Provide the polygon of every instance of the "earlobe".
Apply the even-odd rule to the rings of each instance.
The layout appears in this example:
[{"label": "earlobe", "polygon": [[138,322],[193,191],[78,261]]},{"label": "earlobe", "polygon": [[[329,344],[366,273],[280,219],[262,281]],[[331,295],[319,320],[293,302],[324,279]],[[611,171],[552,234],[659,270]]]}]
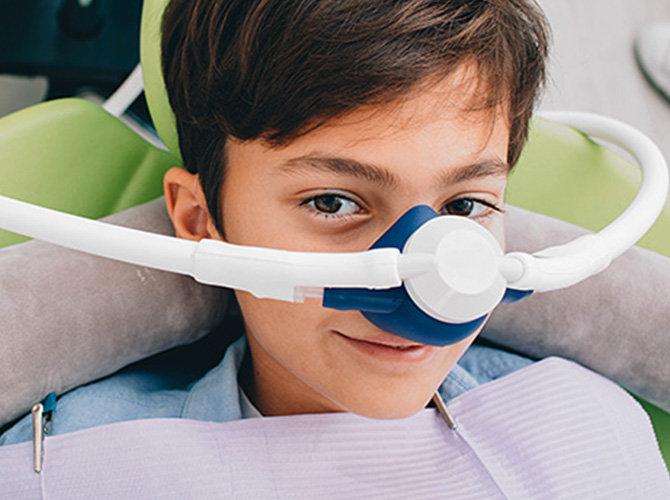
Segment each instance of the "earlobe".
[{"label": "earlobe", "polygon": [[175,229],[175,233],[177,237],[198,241],[204,238],[216,238],[218,233],[214,230],[214,225],[209,215],[206,200],[200,184],[198,175],[190,173],[182,168],[174,167],[164,175],[164,191],[167,210]]}]

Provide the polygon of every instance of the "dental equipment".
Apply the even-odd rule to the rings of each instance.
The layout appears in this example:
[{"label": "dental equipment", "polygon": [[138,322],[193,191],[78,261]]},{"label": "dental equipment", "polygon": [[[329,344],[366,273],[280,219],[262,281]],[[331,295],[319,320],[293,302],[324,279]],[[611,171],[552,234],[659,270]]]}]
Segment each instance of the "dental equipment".
[{"label": "dental equipment", "polygon": [[0,196],[0,227],[35,238],[89,253],[144,266],[193,276],[199,282],[247,291],[258,297],[297,302],[313,297],[322,298],[324,307],[359,311],[380,328],[414,341],[434,345],[450,345],[472,334],[501,300],[516,300],[531,293],[565,288],[605,269],[611,261],[631,246],[650,228],[665,204],[668,192],[668,171],[664,158],[653,142],[634,129],[614,120],[582,113],[550,113],[543,117],[572,126],[625,149],[635,158],[642,170],[642,184],[633,202],[615,221],[598,233],[530,255],[516,252],[505,255],[494,237],[479,224],[461,217],[441,216],[428,207],[414,207],[404,215],[366,252],[346,253],[299,252],[240,246],[213,240],[194,242],[115,226],[62,213]]}]

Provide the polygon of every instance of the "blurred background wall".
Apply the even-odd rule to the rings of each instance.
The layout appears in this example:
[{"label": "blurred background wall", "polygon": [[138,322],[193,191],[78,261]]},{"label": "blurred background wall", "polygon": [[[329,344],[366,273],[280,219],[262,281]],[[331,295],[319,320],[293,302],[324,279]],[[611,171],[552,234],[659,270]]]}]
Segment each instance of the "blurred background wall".
[{"label": "blurred background wall", "polygon": [[647,82],[637,66],[633,50],[633,42],[637,34],[644,26],[657,21],[670,21],[670,0],[538,0],[550,20],[554,35],[554,40],[550,66],[550,83],[541,107],[548,109],[572,109],[597,112],[617,118],[638,128],[654,139],[664,152],[666,158],[670,160],[670,105]]}]

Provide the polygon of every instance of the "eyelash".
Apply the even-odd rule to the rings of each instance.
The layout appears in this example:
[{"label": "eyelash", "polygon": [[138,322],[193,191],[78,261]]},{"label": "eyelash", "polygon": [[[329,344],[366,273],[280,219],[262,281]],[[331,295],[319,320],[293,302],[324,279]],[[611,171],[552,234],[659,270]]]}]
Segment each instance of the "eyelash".
[{"label": "eyelash", "polygon": [[[446,209],[450,205],[460,202],[473,202],[474,204],[478,204],[486,208],[483,213],[476,215],[462,215],[462,217],[466,217],[481,223],[489,219],[492,215],[504,213],[504,210],[494,204],[481,199],[464,197],[465,198],[459,198],[451,201],[444,206],[442,210]],[[443,213],[441,210],[441,215],[453,215],[460,216],[457,214]]]},{"label": "eyelash", "polygon": [[300,207],[306,207],[314,216],[326,219],[336,218],[341,219],[345,219],[353,216],[353,213],[345,214],[329,213],[321,211],[315,206],[317,200],[323,200],[329,198],[337,200],[344,200],[344,203],[349,203],[354,204],[358,208],[357,213],[363,210],[357,202],[342,194],[334,192],[327,192],[309,198],[300,202]]},{"label": "eyelash", "polygon": [[[300,207],[305,207],[311,212],[313,216],[325,219],[329,219],[333,218],[342,219],[353,217],[355,213],[340,214],[336,213],[329,213],[319,210],[315,205],[318,200],[330,199],[331,203],[334,200],[346,203],[352,203],[358,207],[357,213],[363,210],[357,202],[342,194],[326,192],[309,198],[300,202]],[[449,206],[459,202],[472,202],[483,206],[487,209],[484,213],[473,216],[469,215],[461,215],[480,222],[485,221],[495,213],[501,214],[505,211],[494,204],[481,199],[464,197],[453,200],[446,204],[440,211],[440,215],[456,215],[442,212]]]}]

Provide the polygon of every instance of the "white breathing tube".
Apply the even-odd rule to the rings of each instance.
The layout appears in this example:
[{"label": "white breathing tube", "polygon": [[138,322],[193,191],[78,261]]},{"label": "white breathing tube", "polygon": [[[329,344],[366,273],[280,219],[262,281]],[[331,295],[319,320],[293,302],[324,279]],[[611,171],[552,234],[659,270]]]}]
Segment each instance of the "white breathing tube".
[{"label": "white breathing tube", "polygon": [[383,288],[399,286],[403,280],[398,271],[400,252],[396,249],[383,249],[353,253],[333,253],[299,252],[236,245],[217,240],[205,239],[197,242],[114,225],[61,212],[0,196],[0,227],[17,233],[76,250],[128,263],[191,276],[201,283],[229,287],[250,292],[260,298],[270,298],[287,301],[299,301],[294,288],[331,287],[343,286],[350,287]]},{"label": "white breathing tube", "polygon": [[548,112],[540,116],[578,129],[591,136],[621,147],[633,157],[642,171],[641,183],[635,198],[618,218],[598,233],[581,237],[567,244],[548,248],[532,255],[517,253],[507,254],[523,262],[524,272],[517,279],[515,275],[509,285],[516,289],[542,291],[555,290],[573,285],[605,269],[611,261],[632,246],[651,228],[667,202],[669,178],[667,164],[661,152],[654,142],[635,128],[613,119],[593,114],[577,112]]},{"label": "white breathing tube", "polygon": [[[319,297],[324,287],[383,289],[401,286],[403,282],[436,271],[436,256],[424,252],[402,253],[394,248],[383,248],[353,253],[296,252],[234,245],[216,240],[190,241],[112,225],[59,212],[9,198],[0,195],[0,228],[73,249],[134,264],[192,276],[199,282],[247,291],[258,297],[300,302],[307,296]],[[505,255],[484,251],[494,263],[491,271],[508,289],[546,291],[567,287],[603,270],[614,259],[635,243],[653,224],[666,203],[668,192],[668,168],[661,152],[651,140],[635,129],[615,120],[591,114],[559,112],[542,114],[545,118],[575,127],[588,134],[622,147],[636,159],[642,171],[642,182],[637,195],[631,204],[615,221],[598,233],[580,238],[564,245],[549,248],[531,255],[517,252]],[[487,303],[475,307],[467,316],[477,317],[495,307]],[[487,277],[478,277],[481,283],[494,280]],[[469,263],[464,269],[480,268]],[[484,231],[477,223],[474,231]],[[468,282],[460,277],[458,283]]]}]

